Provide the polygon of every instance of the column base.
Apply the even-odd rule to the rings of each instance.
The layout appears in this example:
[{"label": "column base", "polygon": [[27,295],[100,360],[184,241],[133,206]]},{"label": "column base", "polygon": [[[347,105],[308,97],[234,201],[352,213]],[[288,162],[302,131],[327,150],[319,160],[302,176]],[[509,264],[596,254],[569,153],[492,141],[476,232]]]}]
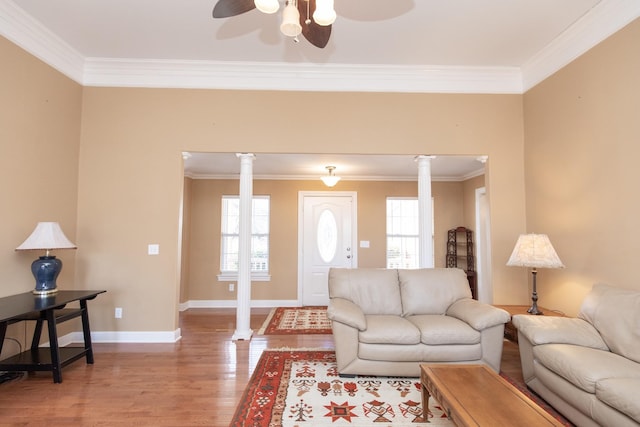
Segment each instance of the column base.
[{"label": "column base", "polygon": [[252,336],[253,332],[253,331],[249,329],[250,330],[244,331],[242,331],[236,330],[233,335],[232,338],[233,341],[240,340],[250,340]]}]

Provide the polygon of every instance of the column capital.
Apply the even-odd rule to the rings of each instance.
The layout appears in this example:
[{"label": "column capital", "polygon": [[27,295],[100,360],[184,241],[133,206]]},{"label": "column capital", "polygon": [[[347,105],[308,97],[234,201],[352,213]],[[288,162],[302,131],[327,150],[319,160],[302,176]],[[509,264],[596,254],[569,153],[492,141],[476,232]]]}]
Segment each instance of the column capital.
[{"label": "column capital", "polygon": [[246,159],[255,160],[256,156],[252,153],[236,153],[236,156],[242,160]]},{"label": "column capital", "polygon": [[427,160],[429,161],[437,157],[434,155],[417,155],[414,157],[414,161],[418,162],[427,161]]}]

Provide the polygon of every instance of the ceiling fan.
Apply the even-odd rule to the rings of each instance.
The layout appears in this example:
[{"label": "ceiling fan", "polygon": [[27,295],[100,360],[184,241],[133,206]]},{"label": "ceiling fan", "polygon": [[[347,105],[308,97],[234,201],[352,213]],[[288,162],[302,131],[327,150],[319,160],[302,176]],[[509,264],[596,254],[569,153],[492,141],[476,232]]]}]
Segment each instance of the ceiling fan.
[{"label": "ceiling fan", "polygon": [[[331,25],[335,20],[336,14],[333,8],[334,0],[286,0],[286,5],[284,9],[282,23],[280,27],[283,34],[294,38],[294,41],[298,41],[297,37],[300,33],[313,45],[319,48],[324,48],[328,43],[331,33]],[[257,8],[264,13],[276,13],[279,8],[279,0],[218,0],[213,9],[213,18],[226,18],[239,15]]]}]

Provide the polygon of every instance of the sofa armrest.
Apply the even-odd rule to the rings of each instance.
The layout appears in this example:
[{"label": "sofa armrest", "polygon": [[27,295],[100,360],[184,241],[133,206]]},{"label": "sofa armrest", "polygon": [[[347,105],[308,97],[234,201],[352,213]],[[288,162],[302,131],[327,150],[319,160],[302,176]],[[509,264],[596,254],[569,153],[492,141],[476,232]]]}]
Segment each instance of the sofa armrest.
[{"label": "sofa armrest", "polygon": [[569,344],[598,349],[608,351],[609,349],[596,329],[591,324],[584,320],[577,318],[547,316],[515,315],[513,318],[513,324],[518,330],[518,332],[526,337],[532,345],[536,345],[553,343],[564,344]]},{"label": "sofa armrest", "polygon": [[327,311],[327,317],[332,321],[342,323],[362,331],[366,330],[367,326],[365,315],[359,306],[348,300],[341,298],[331,298]]},{"label": "sofa armrest", "polygon": [[509,313],[504,310],[478,301],[470,298],[466,298],[455,301],[447,310],[446,315],[454,317],[465,322],[475,329],[481,331],[494,326],[507,323],[510,319]]}]

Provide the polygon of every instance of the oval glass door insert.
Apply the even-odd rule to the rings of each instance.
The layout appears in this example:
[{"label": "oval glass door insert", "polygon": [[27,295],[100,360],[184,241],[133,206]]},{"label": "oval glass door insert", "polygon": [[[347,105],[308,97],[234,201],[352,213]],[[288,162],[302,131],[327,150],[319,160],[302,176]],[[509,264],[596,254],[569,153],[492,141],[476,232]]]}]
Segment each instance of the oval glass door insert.
[{"label": "oval glass door insert", "polygon": [[325,209],[319,216],[317,227],[317,245],[320,256],[325,263],[328,263],[334,259],[337,249],[337,224],[336,219],[332,211]]}]

